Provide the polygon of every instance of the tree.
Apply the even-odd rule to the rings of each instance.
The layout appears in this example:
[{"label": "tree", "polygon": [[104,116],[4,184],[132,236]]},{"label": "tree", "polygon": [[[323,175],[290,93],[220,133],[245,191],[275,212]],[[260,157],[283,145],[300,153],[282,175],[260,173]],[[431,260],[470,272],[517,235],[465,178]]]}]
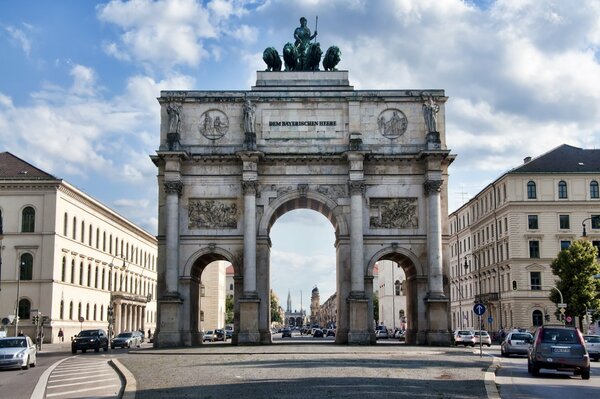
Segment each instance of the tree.
[{"label": "tree", "polygon": [[[566,314],[573,316],[579,316],[579,329],[583,331],[583,316],[585,316],[588,309],[598,309],[600,306],[600,297],[598,291],[600,288],[600,281],[593,278],[595,274],[600,273],[600,265],[596,261],[598,250],[590,242],[583,240],[574,241],[568,248],[561,251],[551,264],[552,271],[560,280],[556,283],[557,287],[562,293],[567,304]],[[557,304],[560,300],[560,296],[556,290],[551,290],[550,299]]]},{"label": "tree", "polygon": [[234,320],[234,311],[233,313],[234,304],[233,295],[228,295],[226,298],[226,324],[233,324]]},{"label": "tree", "polygon": [[379,319],[379,301],[378,294],[376,291],[373,295],[373,314],[374,320],[376,325],[378,325]]},{"label": "tree", "polygon": [[282,322],[281,315],[279,309],[280,308],[279,301],[277,297],[271,289],[270,296],[271,318],[271,322],[275,322],[280,323]]}]

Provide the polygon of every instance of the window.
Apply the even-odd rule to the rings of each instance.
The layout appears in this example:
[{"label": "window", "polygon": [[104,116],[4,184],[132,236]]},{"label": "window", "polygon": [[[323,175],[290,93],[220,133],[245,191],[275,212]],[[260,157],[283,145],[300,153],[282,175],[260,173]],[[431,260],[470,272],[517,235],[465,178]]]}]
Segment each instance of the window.
[{"label": "window", "polygon": [[530,199],[536,199],[536,183],[532,181],[529,181],[527,184],[527,198]]},{"label": "window", "polygon": [[570,220],[569,215],[559,215],[559,228],[562,229],[570,229]]},{"label": "window", "polygon": [[65,211],[64,216],[63,236],[64,235],[66,237],[68,233],[68,215]]},{"label": "window", "polygon": [[541,272],[530,272],[530,280],[531,290],[541,290]]},{"label": "window", "polygon": [[69,319],[72,320],[73,320],[73,303],[71,300],[69,310]]},{"label": "window", "polygon": [[532,258],[540,258],[539,243],[539,241],[535,240],[531,241],[529,241],[529,257]]},{"label": "window", "polygon": [[396,280],[394,284],[395,288],[395,295],[397,296],[401,295],[400,285],[400,281]]},{"label": "window", "polygon": [[92,246],[92,238],[93,228],[91,224],[89,225],[88,238],[88,245],[91,246]]},{"label": "window", "polygon": [[568,184],[564,181],[560,181],[558,184],[558,198],[563,199],[564,199],[568,198],[567,185]]},{"label": "window", "polygon": [[102,271],[101,280],[102,286],[101,284],[101,289],[104,290],[105,288],[105,271],[104,268]]},{"label": "window", "polygon": [[94,289],[95,287],[97,290],[98,286],[99,272],[97,265],[95,269],[94,285]]},{"label": "window", "polygon": [[27,253],[25,253],[21,255],[20,260],[20,280],[32,280],[33,258],[32,254]]},{"label": "window", "polygon": [[91,264],[88,264],[87,273],[87,286],[90,287],[91,287],[91,283],[92,271]]},{"label": "window", "polygon": [[34,232],[35,228],[35,210],[31,207],[25,207],[22,212],[22,225],[21,232],[26,233],[30,233]]},{"label": "window", "polygon": [[66,282],[66,257],[63,256],[62,261],[61,277],[61,281]]},{"label": "window", "polygon": [[[83,286],[84,271],[84,267],[83,262],[80,262],[79,275],[79,285]],[[79,315],[81,315],[80,313]]]},{"label": "window", "polygon": [[71,283],[74,284],[75,282],[75,260],[73,259],[71,263]]},{"label": "window", "polygon": [[76,239],[77,225],[77,221],[76,217],[73,217],[72,238],[73,239],[75,240]]},{"label": "window", "polygon": [[27,299],[20,299],[18,305],[18,315],[19,319],[29,319],[30,317],[31,306],[31,302]]},{"label": "window", "polygon": [[600,215],[592,215],[591,218],[591,228],[594,229],[600,229]]},{"label": "window", "polygon": [[528,229],[533,230],[535,230],[539,228],[538,225],[538,215],[528,215]]},{"label": "window", "polygon": [[60,305],[60,314],[59,312],[60,317],[59,317],[62,321],[64,318],[64,302],[65,301],[61,300]]},{"label": "window", "polygon": [[560,243],[560,247],[561,251],[569,248],[571,244],[571,241],[567,240],[561,240]]},{"label": "window", "polygon": [[596,199],[600,198],[600,194],[599,185],[597,181],[593,181],[591,182],[590,183],[590,198],[595,199]]},{"label": "window", "polygon": [[532,312],[532,322],[533,326],[537,327],[538,326],[542,326],[543,324],[543,315],[541,311],[540,310],[536,310]]},{"label": "window", "polygon": [[84,243],[85,239],[85,223],[83,220],[81,223],[81,243]]}]

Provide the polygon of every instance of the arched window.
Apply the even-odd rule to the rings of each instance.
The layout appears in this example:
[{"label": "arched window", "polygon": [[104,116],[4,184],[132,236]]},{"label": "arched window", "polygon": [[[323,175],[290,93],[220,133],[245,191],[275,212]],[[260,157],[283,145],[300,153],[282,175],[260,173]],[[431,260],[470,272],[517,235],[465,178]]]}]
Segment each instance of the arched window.
[{"label": "arched window", "polygon": [[62,261],[61,277],[61,281],[66,282],[66,257],[63,256]]},{"label": "arched window", "polygon": [[394,284],[395,291],[395,295],[397,296],[401,295],[400,292],[400,281],[398,280],[396,280]]},{"label": "arched window", "polygon": [[[80,262],[79,275],[79,285],[83,286],[84,271],[84,267],[83,262]],[[81,315],[80,313],[79,315]]]},{"label": "arched window", "polygon": [[20,280],[32,280],[33,262],[33,257],[30,253],[25,253],[21,255],[20,260]]},{"label": "arched window", "polygon": [[30,233],[34,232],[35,228],[35,210],[31,207],[25,207],[22,212],[22,225],[21,232],[26,233]]},{"label": "arched window", "polygon": [[87,304],[86,305],[86,315],[85,319],[88,320],[90,320],[90,307],[89,303]]},{"label": "arched window", "polygon": [[100,321],[103,321],[104,320],[103,316],[104,318],[104,310],[103,305],[101,305],[100,312]]},{"label": "arched window", "polygon": [[31,303],[28,299],[21,299],[19,300],[18,309],[18,315],[19,319],[30,319]]},{"label": "arched window", "polygon": [[89,227],[88,238],[88,245],[91,246],[92,246],[92,237],[93,227],[90,223]]},{"label": "arched window", "polygon": [[73,259],[71,263],[71,279],[70,279],[72,284],[76,283],[75,282],[75,260]]},{"label": "arched window", "polygon": [[81,242],[84,243],[85,239],[85,223],[83,220],[81,223]]},{"label": "arched window", "polygon": [[113,253],[112,246],[112,233],[109,237],[109,253],[111,254]]},{"label": "arched window", "polygon": [[87,286],[90,287],[91,287],[91,283],[92,271],[91,264],[88,264],[87,273]]},{"label": "arched window", "polygon": [[69,308],[69,319],[72,320],[73,320],[73,303],[71,300]]},{"label": "arched window", "polygon": [[60,311],[59,315],[60,315],[59,317],[62,321],[64,318],[64,302],[65,301],[61,300],[60,305]]},{"label": "arched window", "polygon": [[66,237],[68,233],[68,215],[65,211],[64,215],[64,219],[63,234]]},{"label": "arched window", "polygon": [[534,310],[532,314],[532,322],[533,326],[542,326],[543,324],[543,315],[541,311],[539,310]]},{"label": "arched window", "polygon": [[98,284],[99,272],[97,265],[95,269],[94,287],[95,288],[97,289],[98,288]]},{"label": "arched window", "polygon": [[561,180],[558,184],[558,198],[563,199],[564,199],[568,198],[567,185],[567,183],[566,182]]},{"label": "arched window", "polygon": [[529,181],[527,184],[527,198],[530,199],[536,199],[537,195],[536,194],[536,183],[532,181]]},{"label": "arched window", "polygon": [[95,245],[96,249],[99,249],[100,243],[100,235],[99,228],[97,228],[96,231],[96,240]]},{"label": "arched window", "polygon": [[72,234],[72,239],[76,240],[77,225],[77,221],[76,217],[73,217]]},{"label": "arched window", "polygon": [[81,317],[82,317],[82,306],[81,302],[79,302],[78,307],[78,318]]},{"label": "arched window", "polygon": [[103,232],[102,249],[102,251],[106,251],[106,232]]},{"label": "arched window", "polygon": [[592,198],[596,199],[600,198],[600,194],[599,185],[597,181],[593,181],[591,182],[590,183],[590,198]]},{"label": "arched window", "polygon": [[101,289],[104,290],[105,288],[105,271],[103,268],[101,278]]},{"label": "arched window", "polygon": [[97,306],[98,305],[94,304],[93,311],[93,320],[97,320]]}]

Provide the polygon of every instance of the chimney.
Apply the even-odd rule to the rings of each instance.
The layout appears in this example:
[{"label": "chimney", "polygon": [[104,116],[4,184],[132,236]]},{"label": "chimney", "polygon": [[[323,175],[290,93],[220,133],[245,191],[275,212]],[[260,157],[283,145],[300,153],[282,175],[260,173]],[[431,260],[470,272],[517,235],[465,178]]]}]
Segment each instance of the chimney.
[{"label": "chimney", "polygon": [[529,156],[527,157],[525,157],[523,161],[524,161],[524,164],[526,164],[530,162],[532,158]]}]

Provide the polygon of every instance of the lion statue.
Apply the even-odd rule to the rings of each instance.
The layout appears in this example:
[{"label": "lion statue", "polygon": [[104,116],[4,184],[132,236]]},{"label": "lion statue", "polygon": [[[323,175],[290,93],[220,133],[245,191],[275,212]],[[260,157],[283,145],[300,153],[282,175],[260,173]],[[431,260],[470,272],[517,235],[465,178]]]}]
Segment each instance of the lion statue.
[{"label": "lion statue", "polygon": [[336,65],[340,62],[341,58],[341,53],[340,49],[336,46],[331,46],[327,50],[323,60],[323,67],[325,71],[336,71]]},{"label": "lion statue", "polygon": [[285,65],[285,71],[292,71],[296,70],[297,66],[298,56],[296,48],[291,42],[287,42],[283,49],[283,57]]},{"label": "lion statue", "polygon": [[273,47],[267,47],[263,53],[263,59],[267,66],[266,71],[281,71],[282,63],[278,51]]},{"label": "lion statue", "polygon": [[306,64],[304,70],[319,71],[319,65],[321,61],[322,51],[320,47],[320,43],[317,42],[310,45],[307,51],[306,58]]}]

